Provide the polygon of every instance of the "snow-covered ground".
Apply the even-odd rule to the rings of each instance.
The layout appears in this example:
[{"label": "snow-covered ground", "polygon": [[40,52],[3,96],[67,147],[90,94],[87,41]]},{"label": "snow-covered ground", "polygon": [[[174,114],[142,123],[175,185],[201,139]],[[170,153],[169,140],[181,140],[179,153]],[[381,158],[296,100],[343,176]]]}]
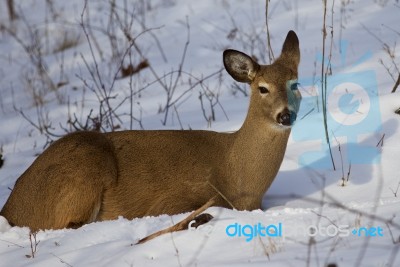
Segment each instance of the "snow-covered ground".
[{"label": "snow-covered ground", "polygon": [[[298,121],[293,130],[280,172],[264,198],[262,211],[237,211],[213,207],[206,211],[215,217],[203,227],[164,235],[141,245],[135,244],[139,239],[179,221],[188,214],[100,222],[89,224],[78,229],[50,230],[37,232],[36,241],[30,242],[28,228],[6,228],[6,223],[0,220],[0,266],[269,266],[395,266],[400,266],[400,171],[399,116],[393,112],[400,107],[400,93],[390,93],[398,76],[400,29],[399,23],[400,5],[399,0],[327,1],[326,67],[330,61],[332,71],[327,84],[328,123],[333,156],[336,167],[334,172],[327,150],[321,110],[321,85],[323,1],[270,1],[268,24],[273,52],[277,56],[288,30],[293,29],[298,35],[301,47],[300,84],[303,100]],[[106,92],[114,113],[102,121],[102,131],[124,129],[204,129],[219,131],[237,131],[245,117],[249,99],[246,93],[235,89],[233,80],[222,69],[222,50],[233,48],[255,56],[262,62],[269,63],[265,17],[265,1],[233,1],[219,0],[117,1],[113,12],[110,5],[115,1],[89,1],[85,11],[83,1],[41,1],[27,0],[16,3],[17,20],[10,24],[5,1],[1,1],[0,68],[0,149],[4,162],[0,170],[0,208],[5,203],[17,178],[34,160],[47,144],[73,128],[67,120],[84,123],[89,115],[89,126],[93,126],[99,113],[108,114],[107,104],[99,105]],[[130,62],[134,67],[146,58],[151,67],[120,80],[121,57],[125,68]],[[276,229],[276,236],[249,236],[255,225]],[[122,28],[137,40],[132,46]],[[245,229],[245,236],[238,236],[239,226]],[[163,86],[174,91],[170,99]],[[105,92],[95,85],[104,83]],[[216,119],[207,121],[213,111]],[[166,113],[166,103],[173,103]],[[90,39],[90,46],[83,28]]]}]

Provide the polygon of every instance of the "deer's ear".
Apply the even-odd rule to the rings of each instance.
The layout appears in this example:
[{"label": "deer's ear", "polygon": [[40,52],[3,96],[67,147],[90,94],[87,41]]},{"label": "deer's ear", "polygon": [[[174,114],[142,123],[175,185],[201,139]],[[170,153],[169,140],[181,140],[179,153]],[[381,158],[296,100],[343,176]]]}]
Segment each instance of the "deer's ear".
[{"label": "deer's ear", "polygon": [[225,68],[230,75],[238,82],[250,83],[254,78],[256,74],[259,69],[259,65],[255,62],[247,55],[241,52],[234,50],[225,50],[223,54],[223,60]]},{"label": "deer's ear", "polygon": [[293,64],[294,64],[295,68],[297,68],[299,64],[300,60],[299,40],[295,32],[291,30],[292,31],[289,31],[283,45],[281,54],[280,58],[285,59],[283,60],[288,61]]}]

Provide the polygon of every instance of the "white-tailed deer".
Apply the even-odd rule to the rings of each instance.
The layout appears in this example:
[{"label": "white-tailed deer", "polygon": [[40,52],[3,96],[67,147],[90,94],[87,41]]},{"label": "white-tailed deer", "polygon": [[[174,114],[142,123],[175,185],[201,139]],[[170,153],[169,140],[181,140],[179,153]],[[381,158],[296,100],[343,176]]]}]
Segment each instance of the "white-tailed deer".
[{"label": "white-tailed deer", "polygon": [[228,73],[237,81],[251,84],[251,96],[247,117],[239,131],[232,133],[220,133],[208,131],[125,131],[108,133],[88,132],[78,132],[69,134],[55,142],[37,158],[34,162],[19,178],[0,214],[6,218],[12,226],[29,226],[32,231],[53,228],[77,227],[90,222],[116,219],[119,215],[129,219],[148,215],[175,214],[195,210],[212,198],[216,198],[215,205],[229,208],[233,206],[240,210],[251,210],[260,208],[263,195],[272,183],[282,162],[291,128],[299,108],[301,96],[297,89],[298,64],[300,59],[299,42],[295,33],[290,31],[285,40],[280,57],[271,65],[259,65],[245,54],[234,50],[226,50],[223,54],[223,62]]}]

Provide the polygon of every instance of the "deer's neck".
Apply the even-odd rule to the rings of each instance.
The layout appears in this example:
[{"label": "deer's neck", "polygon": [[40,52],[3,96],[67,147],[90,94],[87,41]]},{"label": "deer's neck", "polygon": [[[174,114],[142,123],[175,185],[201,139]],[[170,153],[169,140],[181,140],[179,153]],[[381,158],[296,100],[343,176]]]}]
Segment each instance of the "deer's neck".
[{"label": "deer's neck", "polygon": [[231,171],[234,176],[235,181],[229,181],[233,188],[229,188],[234,195],[229,197],[237,199],[236,204],[238,209],[252,209],[259,208],[262,197],[271,184],[279,169],[283,159],[288,139],[290,133],[290,129],[283,129],[276,125],[272,125],[268,122],[251,118],[247,118],[239,131],[234,134],[235,136],[231,149],[229,158]]}]

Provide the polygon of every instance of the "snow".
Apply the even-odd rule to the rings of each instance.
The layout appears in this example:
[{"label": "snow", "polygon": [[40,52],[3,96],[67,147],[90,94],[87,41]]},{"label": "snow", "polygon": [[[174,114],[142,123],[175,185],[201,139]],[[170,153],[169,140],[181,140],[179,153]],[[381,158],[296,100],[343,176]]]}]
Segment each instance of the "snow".
[{"label": "snow", "polygon": [[[333,262],[340,266],[400,266],[400,201],[399,128],[400,116],[393,112],[400,107],[400,92],[391,94],[400,64],[398,43],[400,39],[398,17],[400,6],[397,0],[335,1],[332,19],[332,0],[327,3],[327,21],[328,29],[326,57],[329,53],[331,27],[333,31],[332,69],[330,93],[335,89],[333,84],[355,83],[368,93],[348,99],[339,98],[339,109],[329,111],[330,134],[333,156],[337,169],[333,170],[327,153],[320,109],[320,85],[323,7],[320,0],[305,1],[270,1],[268,20],[273,51],[276,56],[289,29],[295,30],[300,40],[301,59],[299,80],[303,98],[298,121],[292,132],[284,160],[279,173],[263,200],[263,210],[237,211],[213,207],[206,210],[215,218],[199,228],[164,235],[141,245],[135,244],[139,239],[182,220],[189,214],[167,215],[91,223],[78,229],[48,230],[37,232],[36,241],[29,239],[29,228],[10,227],[0,216],[0,266],[294,266],[325,266]],[[45,75],[55,83],[68,82],[54,91],[46,87],[22,45],[5,30],[1,31],[0,42],[0,150],[5,161],[0,170],[0,208],[5,203],[16,180],[43,150],[49,140],[33,124],[51,122],[51,134],[64,135],[69,127],[67,120],[74,115],[83,123],[92,109],[95,116],[99,111],[99,102],[93,90],[97,76],[92,77],[86,63],[92,71],[96,60],[102,81],[108,90],[113,85],[111,104],[118,107],[120,121],[114,122],[122,129],[131,129],[129,100],[131,84],[134,89],[147,88],[134,96],[132,111],[137,120],[132,120],[132,129],[202,129],[227,132],[237,130],[245,118],[249,97],[233,89],[233,81],[225,72],[217,73],[222,67],[222,51],[229,47],[256,56],[262,62],[269,63],[266,49],[265,2],[212,0],[194,1],[175,0],[161,1],[117,1],[117,11],[123,24],[128,27],[133,13],[135,18],[130,31],[142,53],[165,84],[174,84],[189,31],[190,39],[183,67],[184,71],[172,99],[178,102],[170,109],[164,126],[164,112],[158,112],[167,102],[165,91],[148,68],[129,78],[113,80],[120,63],[119,58],[129,46],[118,24],[109,24],[110,0],[90,1],[83,20],[93,26],[90,36],[94,59],[80,23],[84,1],[40,1],[26,0],[16,4],[19,20],[9,23],[5,1],[0,3],[0,24],[17,34],[25,45],[40,44]],[[225,231],[229,225],[253,226],[260,224],[265,226],[282,224],[283,236],[257,236],[248,241],[245,236],[230,237]],[[214,107],[216,120],[209,123],[204,117],[198,94],[211,93],[218,94],[218,101]],[[350,122],[355,119],[349,109],[369,110],[367,121],[347,127],[333,120],[347,113]],[[77,41],[71,48],[56,52],[65,39]],[[133,66],[141,61],[136,50],[132,49]],[[212,113],[207,99],[203,96],[206,117]],[[313,239],[305,232],[315,226],[318,231]],[[116,37],[112,44],[106,32],[109,26]],[[196,80],[216,74],[186,91]],[[351,164],[349,180],[343,182],[341,177],[346,177]],[[37,95],[42,104],[35,104],[33,95]],[[125,66],[130,62],[127,56],[124,61]],[[33,258],[31,244],[36,251]],[[112,130],[109,125],[102,130]],[[21,110],[31,122],[22,116]],[[153,29],[141,34],[144,29]]]}]

